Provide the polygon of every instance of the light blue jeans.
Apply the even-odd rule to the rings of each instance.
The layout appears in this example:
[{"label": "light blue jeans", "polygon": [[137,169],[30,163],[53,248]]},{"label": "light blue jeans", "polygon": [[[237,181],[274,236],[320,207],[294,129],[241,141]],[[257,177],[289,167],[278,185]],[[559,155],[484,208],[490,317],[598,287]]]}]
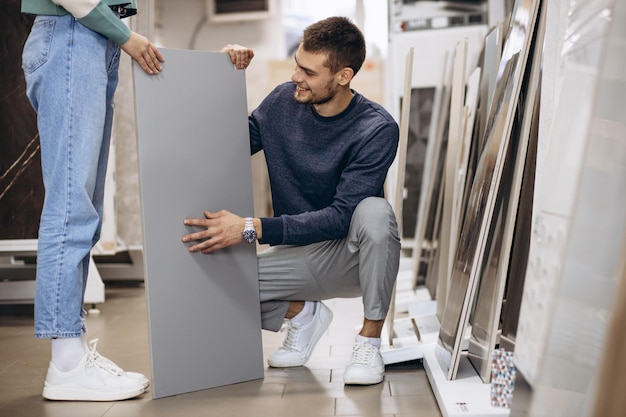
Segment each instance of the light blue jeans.
[{"label": "light blue jeans", "polygon": [[290,301],[315,301],[334,298],[349,298],[363,296],[363,316],[370,320],[382,320],[386,317],[390,304],[393,288],[398,274],[401,246],[394,211],[384,198],[370,197],[363,200],[356,208],[353,214],[347,238],[339,240],[326,241],[302,246],[280,245],[269,248],[258,255],[262,329],[278,331],[282,326]]},{"label": "light blue jeans", "polygon": [[62,16],[37,16],[23,50],[22,64],[27,86],[27,95],[37,114],[45,195],[38,236],[37,265],[35,300],[35,336],[39,338],[58,338],[77,337],[84,333],[84,294],[88,271],[90,251],[98,240],[102,223],[103,196],[113,114],[113,97],[118,82],[119,46],[83,26],[70,15]]}]

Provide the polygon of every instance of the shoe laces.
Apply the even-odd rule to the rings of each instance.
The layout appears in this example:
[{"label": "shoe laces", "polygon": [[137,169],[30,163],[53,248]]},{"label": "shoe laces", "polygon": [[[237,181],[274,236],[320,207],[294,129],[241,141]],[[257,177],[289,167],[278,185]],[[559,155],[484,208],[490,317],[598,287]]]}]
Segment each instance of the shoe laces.
[{"label": "shoe laces", "polygon": [[287,334],[283,342],[282,349],[290,351],[301,351],[298,348],[298,343],[299,337],[301,333],[299,328],[295,326],[290,322],[289,323],[286,330]]},{"label": "shoe laces", "polygon": [[352,363],[368,365],[372,362],[377,352],[376,347],[366,341],[358,342],[355,346],[352,353]]},{"label": "shoe laces", "polygon": [[105,357],[99,354],[96,350],[98,339],[94,339],[89,342],[89,350],[87,354],[86,362],[87,366],[92,366],[98,369],[100,369],[114,376],[124,376],[124,370],[118,366],[112,361]]}]

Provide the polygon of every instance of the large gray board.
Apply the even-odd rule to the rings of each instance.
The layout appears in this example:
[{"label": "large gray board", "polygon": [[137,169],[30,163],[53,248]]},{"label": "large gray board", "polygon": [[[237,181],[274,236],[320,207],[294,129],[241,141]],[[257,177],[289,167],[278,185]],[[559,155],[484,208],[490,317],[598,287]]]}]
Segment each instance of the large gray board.
[{"label": "large gray board", "polygon": [[233,67],[228,56],[222,53],[164,49],[164,70],[157,76],[148,76],[135,64],[133,71],[134,79],[144,234],[144,253],[152,366],[152,389],[154,398],[163,397],[261,378],[264,373],[261,332],[256,246],[243,244],[211,254],[190,253],[180,239],[192,229],[182,225],[185,217],[203,217],[203,211],[225,209],[243,216],[253,214],[252,183],[244,72]]}]

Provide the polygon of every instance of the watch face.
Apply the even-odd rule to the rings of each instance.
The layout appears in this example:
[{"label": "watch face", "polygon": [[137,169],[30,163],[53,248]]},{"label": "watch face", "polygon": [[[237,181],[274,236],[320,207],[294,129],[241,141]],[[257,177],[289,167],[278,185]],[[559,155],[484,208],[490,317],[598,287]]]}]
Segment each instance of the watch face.
[{"label": "watch face", "polygon": [[251,243],[255,242],[256,238],[256,232],[254,229],[248,230],[250,229],[247,229],[242,232],[243,238],[247,243]]}]

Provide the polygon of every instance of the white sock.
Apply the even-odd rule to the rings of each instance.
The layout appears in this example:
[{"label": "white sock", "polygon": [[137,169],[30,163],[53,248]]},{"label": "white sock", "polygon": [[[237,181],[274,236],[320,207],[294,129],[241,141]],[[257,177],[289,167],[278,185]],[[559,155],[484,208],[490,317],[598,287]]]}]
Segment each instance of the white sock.
[{"label": "white sock", "polygon": [[313,317],[315,310],[315,302],[311,301],[305,301],[303,309],[295,316],[291,319],[292,323],[297,326],[301,326],[310,323]]},{"label": "white sock", "polygon": [[87,341],[86,334],[84,333],[82,333],[80,337],[82,345],[83,345],[84,353],[87,353],[89,350],[89,345]]},{"label": "white sock", "polygon": [[355,342],[358,343],[363,342],[367,342],[377,348],[380,349],[381,343],[381,338],[374,338],[361,336],[360,334],[357,334],[355,338]]},{"label": "white sock", "polygon": [[86,353],[83,339],[79,336],[74,338],[59,338],[51,340],[51,352],[52,350],[51,360],[60,371],[65,372],[69,371],[75,368]]}]

